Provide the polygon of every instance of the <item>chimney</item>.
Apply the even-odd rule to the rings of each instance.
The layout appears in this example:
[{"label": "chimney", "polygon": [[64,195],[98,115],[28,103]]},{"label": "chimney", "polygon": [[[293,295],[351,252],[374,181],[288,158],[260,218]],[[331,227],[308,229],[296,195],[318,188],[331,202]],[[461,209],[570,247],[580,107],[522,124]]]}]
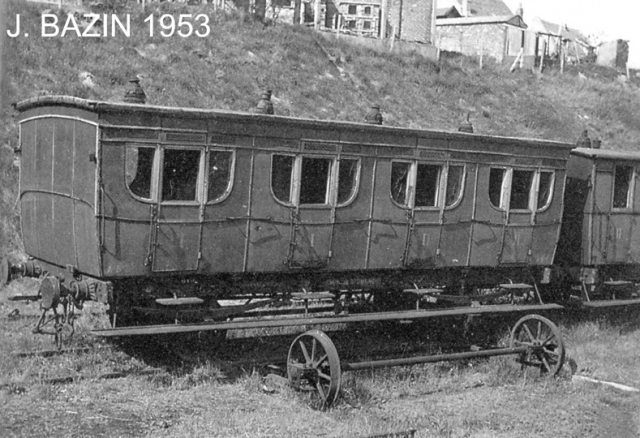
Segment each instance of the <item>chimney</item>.
[{"label": "chimney", "polygon": [[588,130],[584,130],[581,136],[578,140],[576,144],[577,147],[582,148],[591,148],[592,144],[591,140],[588,135]]},{"label": "chimney", "polygon": [[255,112],[261,114],[274,114],[274,109],[273,104],[271,100],[272,90],[265,90],[262,95],[261,99],[258,103],[256,107]]},{"label": "chimney", "polygon": [[461,11],[460,11],[463,17],[467,17],[470,15],[469,10],[469,0],[461,0]]},{"label": "chimney", "polygon": [[127,90],[125,91],[124,100],[127,103],[145,104],[146,100],[146,95],[144,91],[140,85],[140,80],[136,77],[128,81],[130,82]]},{"label": "chimney", "polygon": [[366,114],[365,118],[365,122],[369,124],[382,125],[383,119],[382,115],[380,111],[380,105],[376,104],[372,104],[371,107],[370,111]]},{"label": "chimney", "polygon": [[523,7],[522,2],[520,2],[517,9],[516,10],[516,15],[520,16],[522,18],[524,13],[523,11]]},{"label": "chimney", "polygon": [[470,113],[467,113],[466,122],[461,123],[461,124],[458,129],[459,132],[469,133],[473,133],[474,131],[473,127],[469,119],[470,117]]}]

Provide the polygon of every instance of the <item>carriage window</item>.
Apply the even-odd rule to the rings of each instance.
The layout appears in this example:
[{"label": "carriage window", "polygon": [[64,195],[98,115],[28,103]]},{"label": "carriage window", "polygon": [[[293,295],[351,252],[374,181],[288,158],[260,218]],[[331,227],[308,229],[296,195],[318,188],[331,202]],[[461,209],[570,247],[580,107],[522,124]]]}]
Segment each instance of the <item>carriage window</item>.
[{"label": "carriage window", "polygon": [[300,185],[300,205],[307,204],[328,204],[329,182],[330,172],[332,160],[324,158],[312,158],[302,157],[302,163]]},{"label": "carriage window", "polygon": [[410,163],[404,162],[392,162],[391,177],[391,196],[394,201],[401,205],[408,205],[408,178],[410,167]]},{"label": "carriage window", "polygon": [[506,173],[506,169],[493,168],[490,169],[489,186],[489,198],[492,205],[497,208],[504,208],[503,201],[504,197],[503,195],[504,185]]},{"label": "carriage window", "polygon": [[631,184],[633,173],[633,168],[629,166],[615,166],[613,203],[613,208],[626,208],[630,207],[631,193]]},{"label": "carriage window", "polygon": [[135,195],[145,199],[151,199],[151,188],[153,164],[156,149],[149,147],[141,147],[127,146],[126,151],[125,173],[126,183],[131,192]]},{"label": "carriage window", "polygon": [[162,192],[162,200],[167,201],[192,201],[197,200],[197,187],[200,155],[200,151],[196,150],[165,149],[164,154]]},{"label": "carriage window", "polygon": [[417,168],[416,183],[415,207],[433,207],[437,205],[437,196],[439,184],[441,166],[435,165],[418,164]]},{"label": "carriage window", "polygon": [[513,170],[512,183],[511,183],[510,208],[512,210],[516,210],[529,209],[530,198],[534,172],[532,171]]},{"label": "carriage window", "polygon": [[339,163],[338,180],[337,204],[340,205],[344,204],[350,201],[356,193],[358,181],[358,167],[359,161],[354,159],[341,159]]},{"label": "carriage window", "polygon": [[550,204],[552,196],[552,192],[553,172],[547,171],[541,171],[539,179],[539,184],[537,204],[537,209],[540,210],[546,208]]},{"label": "carriage window", "polygon": [[284,203],[291,203],[292,187],[292,175],[294,160],[295,157],[282,155],[273,155],[272,159],[271,180],[271,185],[273,193],[276,199]]},{"label": "carriage window", "polygon": [[232,153],[227,151],[210,151],[209,157],[208,186],[207,201],[215,201],[220,199],[225,196],[230,187],[232,168]]},{"label": "carriage window", "polygon": [[454,205],[461,197],[464,178],[464,166],[460,165],[451,165],[448,170],[447,179],[445,206],[448,207]]}]

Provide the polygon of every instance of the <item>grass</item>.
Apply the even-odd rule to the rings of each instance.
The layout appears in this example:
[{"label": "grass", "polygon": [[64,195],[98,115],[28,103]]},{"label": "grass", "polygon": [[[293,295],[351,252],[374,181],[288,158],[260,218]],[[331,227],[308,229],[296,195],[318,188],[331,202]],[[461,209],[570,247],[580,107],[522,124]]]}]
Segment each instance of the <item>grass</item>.
[{"label": "grass", "polygon": [[[51,338],[30,333],[39,304],[8,301],[9,296],[34,294],[39,282],[25,278],[0,290],[0,435],[4,437],[32,436],[185,437],[360,437],[416,429],[416,437],[635,437],[640,429],[640,395],[596,384],[572,381],[570,367],[565,366],[559,377],[548,379],[530,369],[523,371],[510,356],[345,373],[341,396],[331,410],[321,410],[309,394],[270,385],[263,379],[268,370],[252,363],[268,357],[283,362],[289,341],[275,337],[275,344],[266,339],[229,340],[222,349],[201,352],[193,362],[176,359],[163,349],[144,349],[145,340],[134,347],[104,343],[88,334],[90,328],[107,322],[102,306],[85,308],[77,322],[78,329],[70,347],[91,346],[91,351],[47,357],[16,357],[13,352],[52,349]],[[640,337],[636,315],[622,322],[608,319],[581,321],[566,319],[561,326],[567,350],[579,374],[640,387],[640,372],[637,366]],[[377,346],[375,336],[331,333],[342,356],[351,344],[363,343],[373,351]],[[396,331],[385,331],[380,339],[383,344],[406,342]],[[46,379],[72,375],[85,377],[68,384],[50,384]],[[117,371],[132,371],[126,378],[100,379],[100,374]],[[152,375],[134,374],[150,367],[160,369]],[[22,318],[7,318],[17,308]],[[499,343],[507,342],[506,335]]]}]

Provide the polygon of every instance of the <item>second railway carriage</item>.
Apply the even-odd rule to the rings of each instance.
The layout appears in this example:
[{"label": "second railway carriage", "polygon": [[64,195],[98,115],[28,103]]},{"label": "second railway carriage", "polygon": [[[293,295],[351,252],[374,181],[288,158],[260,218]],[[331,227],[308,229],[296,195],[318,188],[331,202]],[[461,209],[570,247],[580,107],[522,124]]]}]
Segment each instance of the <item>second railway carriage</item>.
[{"label": "second railway carriage", "polygon": [[572,282],[580,285],[580,292],[587,305],[602,306],[617,304],[611,298],[630,299],[636,297],[635,283],[640,282],[640,189],[637,182],[640,175],[640,156],[636,153],[584,148],[576,148],[571,153],[567,165],[567,183],[563,224],[559,249],[555,263]]},{"label": "second railway carriage", "polygon": [[87,297],[105,302],[132,322],[131,308],[155,308],[166,298],[197,298],[212,307],[221,299],[252,295],[275,296],[303,290],[366,290],[372,292],[441,286],[450,295],[474,294],[477,288],[508,282],[544,283],[547,269],[553,262],[560,231],[567,160],[573,145],[556,142],[293,118],[260,114],[93,101],[65,96],[44,96],[18,103],[22,158],[20,197],[25,251],[33,258],[23,270],[46,271],[53,280],[47,288],[70,287]]}]

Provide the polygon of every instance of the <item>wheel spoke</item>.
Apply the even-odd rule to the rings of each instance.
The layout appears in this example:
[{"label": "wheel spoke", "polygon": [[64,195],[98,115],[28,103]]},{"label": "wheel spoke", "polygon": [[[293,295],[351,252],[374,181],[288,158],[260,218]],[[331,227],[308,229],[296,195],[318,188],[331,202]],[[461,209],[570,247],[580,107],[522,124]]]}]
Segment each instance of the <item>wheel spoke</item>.
[{"label": "wheel spoke", "polygon": [[560,354],[555,351],[543,348],[543,350],[544,354],[554,356],[557,358],[561,357],[560,356]]},{"label": "wheel spoke", "polygon": [[328,355],[325,353],[322,357],[312,364],[313,367],[316,368],[327,359]]},{"label": "wheel spoke", "polygon": [[533,341],[536,339],[533,335],[527,324],[525,323],[523,326],[526,332],[529,337],[530,340]]},{"label": "wheel spoke", "polygon": [[310,359],[311,365],[312,363],[313,365],[316,352],[316,344],[317,342],[315,338],[313,338],[312,343],[312,350]]},{"label": "wheel spoke", "polygon": [[547,370],[547,372],[551,373],[551,367],[549,364],[549,363],[544,355],[540,355],[540,357],[539,357]]},{"label": "wheel spoke", "polygon": [[316,382],[316,387],[320,395],[323,400],[326,400],[326,393],[320,382]]},{"label": "wheel spoke", "polygon": [[303,341],[301,339],[299,343],[301,348],[301,349],[304,356],[305,357],[306,365],[308,365],[312,363],[312,361],[305,346]]},{"label": "wheel spoke", "polygon": [[540,321],[538,321],[537,334],[535,339],[540,339],[541,335],[542,326],[542,322]]},{"label": "wheel spoke", "polygon": [[318,376],[324,379],[329,381],[331,380],[331,376],[330,376],[319,371],[318,372]]},{"label": "wheel spoke", "polygon": [[551,340],[555,339],[555,334],[551,333],[542,343],[543,346],[547,345]]}]

